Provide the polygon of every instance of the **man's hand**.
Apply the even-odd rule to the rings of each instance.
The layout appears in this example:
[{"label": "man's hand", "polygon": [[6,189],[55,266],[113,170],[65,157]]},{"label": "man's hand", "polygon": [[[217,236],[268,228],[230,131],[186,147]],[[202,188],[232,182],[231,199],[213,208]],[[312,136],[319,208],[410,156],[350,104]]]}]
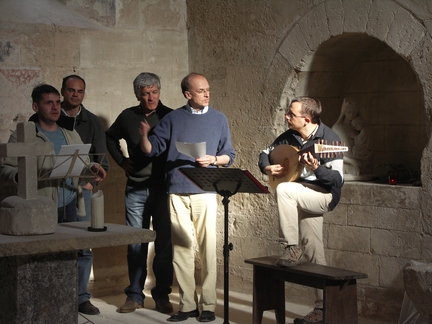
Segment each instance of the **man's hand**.
[{"label": "man's hand", "polygon": [[150,132],[150,126],[146,120],[140,122],[139,129],[138,128],[139,133],[143,138],[143,136],[147,137],[149,132]]},{"label": "man's hand", "polygon": [[95,174],[95,181],[99,182],[103,181],[106,177],[106,172],[98,163],[94,163],[91,167],[92,172]]},{"label": "man's hand", "polygon": [[215,162],[215,156],[207,155],[201,158],[197,158],[195,161],[202,167],[207,167],[213,163]]},{"label": "man's hand", "polygon": [[276,165],[270,165],[265,168],[266,174],[269,176],[276,178],[281,178],[286,175],[287,170],[285,167],[279,164],[274,164]]},{"label": "man's hand", "polygon": [[149,154],[151,152],[152,146],[148,139],[148,133],[150,132],[151,128],[147,121],[145,120],[143,121],[141,121],[138,129],[139,133],[141,136],[140,146],[142,151],[147,154]]},{"label": "man's hand", "polygon": [[299,163],[303,164],[304,166],[308,167],[314,171],[315,170],[319,167],[319,163],[318,161],[311,152],[306,152],[308,153],[304,153],[299,156]]},{"label": "man's hand", "polygon": [[94,187],[93,186],[90,182],[87,182],[86,184],[82,186],[83,188],[89,190],[93,190]]},{"label": "man's hand", "polygon": [[131,158],[126,158],[122,164],[121,166],[125,171],[127,176],[133,173],[134,172],[133,163],[130,159]]}]

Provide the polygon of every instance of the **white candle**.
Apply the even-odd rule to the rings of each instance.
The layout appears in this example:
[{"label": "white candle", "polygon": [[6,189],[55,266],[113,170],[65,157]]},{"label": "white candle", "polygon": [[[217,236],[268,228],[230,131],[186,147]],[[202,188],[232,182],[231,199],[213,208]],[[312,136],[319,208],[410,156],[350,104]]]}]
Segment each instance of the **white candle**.
[{"label": "white candle", "polygon": [[91,202],[91,228],[97,229],[101,229],[104,228],[104,196],[102,190],[98,190],[92,195]]}]

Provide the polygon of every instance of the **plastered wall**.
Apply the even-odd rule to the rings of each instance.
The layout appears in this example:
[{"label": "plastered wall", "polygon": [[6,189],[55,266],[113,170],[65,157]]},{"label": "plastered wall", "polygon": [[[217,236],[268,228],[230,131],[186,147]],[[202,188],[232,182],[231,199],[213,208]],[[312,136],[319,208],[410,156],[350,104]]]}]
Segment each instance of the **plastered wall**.
[{"label": "plastered wall", "polygon": [[[6,142],[18,122],[27,120],[33,112],[31,108],[31,92],[33,87],[41,82],[51,84],[60,90],[62,78],[70,74],[80,74],[87,82],[86,95],[83,104],[99,117],[105,128],[109,127],[121,111],[138,103],[133,91],[132,82],[138,74],[145,71],[154,72],[160,76],[162,85],[161,99],[164,104],[173,108],[181,107],[185,101],[180,89],[180,81],[188,72],[188,51],[186,21],[186,1],[116,1],[112,0],[94,1],[20,0],[0,0],[0,142]],[[94,250],[94,280],[90,285],[94,295],[120,294],[127,285],[126,246]],[[107,178],[98,188],[104,191],[105,201],[105,222],[125,224],[124,209],[124,191],[126,179],[124,171],[110,159],[111,168]],[[1,185],[2,196],[13,194],[13,189]]]}]

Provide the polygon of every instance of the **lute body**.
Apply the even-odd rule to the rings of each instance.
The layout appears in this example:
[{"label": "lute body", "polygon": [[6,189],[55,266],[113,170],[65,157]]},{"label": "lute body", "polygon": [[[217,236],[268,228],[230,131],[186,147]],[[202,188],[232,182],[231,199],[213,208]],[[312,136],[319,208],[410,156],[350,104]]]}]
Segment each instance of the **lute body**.
[{"label": "lute body", "polygon": [[270,154],[270,161],[272,165],[279,164],[285,168],[286,172],[282,177],[278,178],[271,176],[269,176],[270,187],[275,190],[278,184],[282,182],[292,182],[297,180],[300,176],[303,169],[303,165],[299,163],[299,155],[310,152],[314,155],[329,155],[335,153],[339,153],[348,151],[348,147],[344,146],[320,144],[318,143],[302,150],[300,150],[293,146],[286,144],[282,144],[275,147]]}]

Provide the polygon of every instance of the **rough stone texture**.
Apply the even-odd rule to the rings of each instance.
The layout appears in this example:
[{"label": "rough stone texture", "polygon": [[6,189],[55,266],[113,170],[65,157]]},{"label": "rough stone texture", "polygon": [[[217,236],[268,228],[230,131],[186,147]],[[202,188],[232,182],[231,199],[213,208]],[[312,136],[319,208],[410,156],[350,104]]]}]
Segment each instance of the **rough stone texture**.
[{"label": "rough stone texture", "polygon": [[403,280],[405,289],[407,294],[413,303],[416,309],[423,318],[427,319],[432,320],[432,293],[431,289],[432,285],[432,264],[420,264],[412,264],[405,268],[403,274]]},{"label": "rough stone texture", "polygon": [[77,283],[77,252],[62,252],[60,253],[46,254],[34,256],[0,257],[0,266],[2,274],[0,282],[0,301],[2,308],[0,319],[0,323],[77,323],[77,306],[78,302]]},{"label": "rough stone texture", "polygon": [[[104,125],[109,126],[121,110],[136,103],[130,83],[141,70],[150,70],[162,76],[162,101],[169,106],[178,107],[186,102],[179,90],[179,81],[189,71],[203,72],[208,78],[212,89],[212,105],[227,114],[232,131],[233,143],[238,155],[234,166],[248,169],[264,184],[267,180],[257,169],[257,156],[285,127],[283,113],[287,103],[296,95],[318,95],[324,106],[323,121],[331,126],[338,117],[344,95],[354,94],[360,98],[361,113],[373,124],[378,150],[374,164],[401,163],[422,171],[422,187],[353,183],[345,183],[340,205],[325,217],[325,238],[328,264],[368,273],[369,279],[359,282],[359,312],[363,315],[389,322],[397,322],[404,292],[401,286],[401,274],[408,256],[402,251],[405,245],[421,260],[431,262],[432,208],[432,143],[429,138],[432,127],[431,1],[391,0],[322,1],[286,0],[251,1],[247,0],[153,1],[63,1],[68,9],[74,8],[84,18],[106,28],[106,16],[117,20],[109,30],[77,27],[71,18],[67,26],[38,24],[0,19],[0,127],[0,135],[4,142],[18,119],[26,119],[31,114],[29,96],[32,86],[41,80],[58,86],[62,76],[76,71],[88,81],[85,106],[100,115]],[[251,268],[241,262],[246,258],[279,253],[277,242],[278,230],[276,205],[273,195],[236,194],[231,200],[229,234],[235,248],[231,252],[230,289],[251,293]],[[102,282],[103,292],[122,293],[126,272],[126,248],[95,249],[95,286]],[[106,222],[124,223],[124,171],[111,161],[111,169],[107,179],[100,186],[106,197]],[[289,286],[286,299],[311,304],[314,292],[303,287]],[[222,269],[223,209],[220,204],[218,224],[218,286],[223,287]],[[68,37],[73,44],[71,51],[66,51]],[[115,17],[109,5],[117,5]],[[357,241],[361,243],[359,252],[355,247]]]},{"label": "rough stone texture", "polygon": [[0,214],[0,233],[10,235],[38,235],[54,233],[58,220],[57,211],[57,207],[52,199],[40,196],[36,199],[27,200],[17,196],[6,197],[1,203]]}]

